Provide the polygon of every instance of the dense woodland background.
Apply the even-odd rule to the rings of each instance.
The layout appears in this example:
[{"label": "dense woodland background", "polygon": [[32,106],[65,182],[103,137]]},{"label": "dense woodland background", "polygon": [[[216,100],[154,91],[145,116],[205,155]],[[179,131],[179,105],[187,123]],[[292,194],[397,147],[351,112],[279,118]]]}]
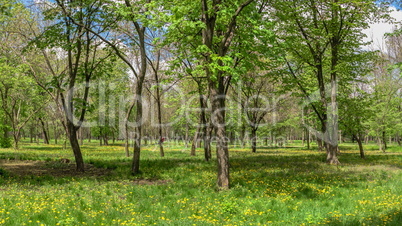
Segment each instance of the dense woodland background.
[{"label": "dense woodland background", "polygon": [[[402,117],[401,87],[402,37],[399,23],[388,15],[390,7],[401,7],[398,3],[346,0],[302,0],[294,1],[238,0],[234,1],[212,0],[190,1],[138,0],[24,1],[2,0],[0,4],[0,95],[1,99],[0,120],[0,145],[4,148],[12,147],[18,149],[20,140],[26,138],[33,142],[64,144],[73,151],[77,170],[84,171],[84,161],[80,147],[84,140],[96,141],[105,146],[124,139],[126,157],[133,155],[132,174],[140,172],[140,148],[154,143],[159,146],[160,157],[164,156],[164,143],[183,142],[190,155],[195,155],[195,147],[203,147],[206,161],[212,158],[212,147],[216,148],[216,157],[218,161],[218,187],[225,189],[230,187],[229,166],[229,147],[235,145],[250,148],[250,152],[258,152],[258,147],[285,146],[292,140],[301,140],[308,149],[313,141],[326,157],[327,163],[338,164],[339,143],[352,141],[359,144],[361,158],[365,158],[364,145],[371,141],[377,142],[381,151],[386,151],[390,143],[401,145]],[[395,32],[387,35],[384,46],[378,47],[362,41],[369,23],[384,21],[395,24]]]}]

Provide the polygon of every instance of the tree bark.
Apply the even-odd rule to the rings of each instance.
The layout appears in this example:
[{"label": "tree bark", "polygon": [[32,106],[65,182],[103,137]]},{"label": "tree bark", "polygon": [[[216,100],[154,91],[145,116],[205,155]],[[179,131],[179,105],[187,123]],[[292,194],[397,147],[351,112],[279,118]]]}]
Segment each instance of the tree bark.
[{"label": "tree bark", "polygon": [[225,96],[223,90],[223,85],[220,81],[218,89],[215,83],[211,82],[209,86],[211,95],[212,103],[212,116],[211,114],[212,123],[215,129],[216,138],[217,140],[216,149],[218,165],[218,179],[217,184],[219,188],[225,190],[230,188],[229,177],[229,155],[226,137],[225,118]]},{"label": "tree bark", "polygon": [[334,145],[330,143],[327,143],[326,145],[327,157],[326,162],[329,164],[340,164],[340,163],[337,157],[337,153],[338,149],[337,145]]},{"label": "tree bark", "polygon": [[129,148],[130,147],[129,142],[129,129],[128,125],[130,116],[135,104],[135,102],[134,102],[130,105],[125,117],[124,130],[125,137],[124,135],[125,151],[126,157],[130,157],[130,153]]},{"label": "tree bark", "polygon": [[156,97],[158,116],[158,124],[159,140],[160,140],[159,144],[160,156],[163,157],[165,156],[164,151],[162,139],[163,139],[162,126],[162,121],[161,102],[161,98],[160,85],[158,71],[159,67],[160,55],[160,51],[159,49],[157,56],[157,64],[155,69],[154,67],[154,76],[156,83]]},{"label": "tree bark", "polygon": [[[145,76],[145,70],[143,75],[142,80],[137,82],[136,93],[136,112],[135,119],[136,127],[135,125],[134,144],[134,149],[132,165],[132,174],[136,174],[140,173],[140,158],[141,146],[142,130],[143,116],[142,112],[143,108],[142,103],[142,93],[143,83]],[[143,51],[145,51],[145,45],[144,47]],[[145,64],[145,60],[144,58],[144,62]]]},{"label": "tree bark", "polygon": [[187,150],[188,146],[188,141],[189,137],[188,139],[189,133],[189,127],[188,123],[186,123],[186,127],[185,138],[185,147]]},{"label": "tree bark", "polygon": [[322,139],[321,139],[317,137],[316,141],[317,140],[318,151],[324,151],[324,147]]},{"label": "tree bark", "polygon": [[[34,127],[31,126],[30,129],[30,143],[33,143],[34,133],[33,135],[34,131]],[[5,135],[4,135],[6,139],[6,134],[7,133],[4,133]]]},{"label": "tree bark", "polygon": [[196,156],[197,141],[199,133],[200,128],[199,126],[195,132],[192,143],[191,147],[190,156]]},{"label": "tree bark", "polygon": [[360,157],[363,159],[365,159],[365,155],[363,147],[362,140],[361,136],[357,135],[353,135],[355,138],[357,142],[359,147]]},{"label": "tree bark", "polygon": [[69,141],[75,157],[76,166],[76,170],[79,172],[84,172],[84,163],[81,151],[77,137],[77,129],[75,125],[69,120],[67,120],[67,129]]},{"label": "tree bark", "polygon": [[14,145],[14,149],[18,150],[19,148],[19,135],[14,132],[13,131]]},{"label": "tree bark", "polygon": [[256,153],[257,144],[256,139],[257,141],[257,137],[256,133],[257,129],[256,128],[252,128],[251,131],[251,136],[252,138],[251,142],[252,152],[255,153]]},{"label": "tree bark", "polygon": [[384,130],[382,133],[382,137],[381,137],[383,145],[383,150],[385,153],[385,151],[388,147],[387,146],[386,137],[386,133]]},{"label": "tree bark", "polygon": [[[225,105],[226,93],[224,72],[219,70],[216,72],[211,71],[209,64],[213,62],[210,52],[206,52],[204,56],[205,70],[205,74],[207,78],[211,101],[212,102],[211,107],[212,112],[211,117],[211,122],[214,127],[217,140],[216,150],[218,165],[218,175],[217,184],[219,189],[225,190],[230,188],[229,177],[229,155],[226,138],[225,115]],[[202,12],[201,21],[205,26],[201,32],[202,40],[202,44],[220,57],[225,57],[229,50],[230,45],[235,33],[237,18],[240,13],[246,6],[250,4],[253,0],[246,1],[238,7],[235,13],[231,17],[230,21],[226,26],[224,31],[215,24],[219,15],[220,1],[213,1],[211,9],[208,0],[202,0],[201,3]],[[221,39],[219,44],[215,43],[214,39],[215,36]],[[223,63],[220,59],[218,62],[219,66],[223,66]]]},{"label": "tree bark", "polygon": [[204,156],[206,161],[209,161],[212,157],[211,145],[212,133],[213,128],[212,128],[210,124],[207,124],[204,129],[204,148]]},{"label": "tree bark", "polygon": [[39,117],[38,120],[40,121],[43,133],[44,138],[44,142],[45,144],[49,144],[48,134],[47,133],[46,129],[45,124],[41,117]]},{"label": "tree bark", "polygon": [[242,125],[240,129],[240,139],[241,147],[244,148],[245,144],[245,139],[246,127],[243,122]]},{"label": "tree bark", "polygon": [[83,139],[83,129],[82,126],[79,130],[79,133],[80,137],[79,135],[80,139],[80,145],[82,146],[84,142],[83,141],[84,137]]}]

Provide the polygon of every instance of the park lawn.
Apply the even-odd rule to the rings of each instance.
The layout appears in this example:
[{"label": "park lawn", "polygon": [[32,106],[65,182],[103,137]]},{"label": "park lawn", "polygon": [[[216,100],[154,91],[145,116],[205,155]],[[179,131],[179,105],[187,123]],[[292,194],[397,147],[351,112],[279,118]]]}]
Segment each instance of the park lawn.
[{"label": "park lawn", "polygon": [[256,225],[399,225],[402,220],[402,153],[398,147],[392,147],[393,152],[381,153],[373,148],[366,152],[367,160],[360,160],[356,145],[342,144],[340,159],[342,165],[336,166],[324,164],[324,153],[298,147],[288,148],[260,148],[257,153],[251,153],[248,149],[230,148],[232,190],[217,192],[216,187],[216,160],[204,162],[202,150],[198,150],[196,158],[189,156],[189,151],[182,146],[167,144],[165,158],[160,158],[156,146],[149,145],[143,148],[141,159],[142,174],[134,176],[129,175],[131,158],[125,157],[123,147],[119,145],[98,147],[96,143],[86,143],[83,147],[84,158],[88,167],[88,172],[76,174],[73,170],[74,164],[59,163],[60,158],[73,159],[71,151],[58,145],[41,145],[24,143],[21,150],[0,149],[0,194],[0,225]]}]

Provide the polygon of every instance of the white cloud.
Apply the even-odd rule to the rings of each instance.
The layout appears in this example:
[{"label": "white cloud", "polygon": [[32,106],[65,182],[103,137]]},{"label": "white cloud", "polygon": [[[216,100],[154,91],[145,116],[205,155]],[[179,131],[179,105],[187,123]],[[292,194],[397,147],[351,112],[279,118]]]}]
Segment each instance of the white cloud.
[{"label": "white cloud", "polygon": [[[384,49],[385,45],[385,39],[384,34],[392,32],[395,27],[395,24],[394,24],[382,22],[380,23],[375,23],[370,25],[370,28],[365,30],[364,33],[368,36],[362,41],[367,42],[372,41],[371,48],[377,50]],[[393,10],[390,15],[391,15],[391,17],[395,18],[396,22],[402,22],[402,11],[397,11],[394,7]]]}]

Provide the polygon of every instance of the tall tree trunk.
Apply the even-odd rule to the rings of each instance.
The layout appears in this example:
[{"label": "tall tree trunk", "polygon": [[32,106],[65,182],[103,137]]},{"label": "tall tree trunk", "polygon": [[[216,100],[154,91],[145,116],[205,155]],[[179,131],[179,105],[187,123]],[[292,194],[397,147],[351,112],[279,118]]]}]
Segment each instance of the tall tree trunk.
[{"label": "tall tree trunk", "polygon": [[191,147],[190,156],[196,156],[197,140],[198,140],[199,132],[201,128],[199,126],[195,132],[192,143]]},{"label": "tall tree trunk", "polygon": [[245,146],[245,141],[246,127],[244,123],[243,122],[240,130],[240,137],[241,147],[244,148]]},{"label": "tall tree trunk", "polygon": [[105,132],[102,137],[103,141],[104,141],[104,145],[107,146],[109,145],[108,140],[108,136],[106,132]]},{"label": "tall tree trunk", "polygon": [[84,172],[84,163],[81,151],[77,137],[77,129],[75,125],[69,120],[67,120],[67,129],[69,141],[75,157],[76,166],[76,170],[80,172]]},{"label": "tall tree trunk", "polygon": [[124,128],[125,135],[124,140],[125,153],[126,157],[130,157],[129,146],[129,135],[127,122],[126,121]]},{"label": "tall tree trunk", "polygon": [[159,139],[159,143],[160,157],[164,157],[163,139],[162,126],[162,120],[161,111],[160,100],[156,101],[158,102],[158,118],[159,126],[158,124]]},{"label": "tall tree trunk", "polygon": [[188,123],[186,123],[186,127],[185,138],[185,146],[186,150],[188,147],[188,141],[189,131],[189,127]]},{"label": "tall tree trunk", "polygon": [[83,130],[82,126],[79,130],[80,139],[80,143],[81,147],[83,145],[83,141],[84,137],[83,134]]},{"label": "tall tree trunk", "polygon": [[48,134],[46,130],[45,124],[41,117],[38,118],[38,119],[41,124],[42,129],[44,138],[44,142],[45,144],[49,144]]},{"label": "tall tree trunk", "polygon": [[135,104],[135,102],[133,102],[129,107],[129,108],[126,114],[124,124],[124,132],[125,136],[124,137],[125,151],[126,157],[129,157],[130,155],[129,146],[130,148],[129,141],[129,125],[128,127],[129,119],[130,117]]},{"label": "tall tree trunk", "polygon": [[378,139],[378,142],[379,150],[385,152],[385,148],[384,150],[382,140],[378,135],[377,141]]},{"label": "tall tree trunk", "polygon": [[[327,163],[332,164],[340,164],[340,163],[337,157],[338,147],[338,132],[339,134],[338,125],[338,116],[337,93],[338,92],[337,85],[337,69],[339,53],[339,46],[341,42],[339,35],[337,30],[334,30],[334,36],[331,37],[330,46],[331,44],[331,65],[330,80],[331,84],[330,92],[331,96],[330,99],[331,101],[329,105],[326,105],[328,114],[327,123],[328,126],[325,127],[325,135],[326,139],[324,140],[327,144],[325,145],[327,153]],[[339,20],[339,13],[337,8],[332,10],[332,20],[338,22]],[[340,29],[334,27],[333,29]]]},{"label": "tall tree trunk", "polygon": [[136,93],[136,97],[135,99],[136,103],[136,107],[135,124],[136,122],[134,137],[134,149],[132,165],[132,174],[136,174],[140,173],[140,156],[141,148],[142,128],[143,118],[142,109],[143,111],[142,102],[142,89],[143,79],[142,82],[137,82]]},{"label": "tall tree trunk", "polygon": [[154,77],[157,85],[156,86],[156,97],[158,116],[158,123],[159,141],[160,141],[159,144],[160,156],[163,157],[164,157],[163,139],[162,126],[162,121],[161,102],[161,98],[160,85],[158,72],[159,68],[160,56],[160,50],[158,50],[157,55],[157,62],[155,67],[154,68]]},{"label": "tall tree trunk", "polygon": [[251,129],[251,138],[252,136],[251,142],[252,152],[255,153],[256,153],[257,144],[256,140],[257,142],[257,137],[256,133],[257,129],[253,127]]},{"label": "tall tree trunk", "polygon": [[14,149],[17,149],[15,150],[19,149],[19,132],[13,132],[14,144]]},{"label": "tall tree trunk", "polygon": [[382,133],[382,137],[381,137],[383,145],[384,150],[383,148],[384,152],[388,147],[387,146],[386,137],[386,133],[384,130]]},{"label": "tall tree trunk", "polygon": [[200,124],[199,122],[200,130],[202,127],[202,136],[204,143],[204,157],[205,161],[209,161],[211,158],[211,143],[210,145],[211,135],[212,129],[210,123],[207,122],[206,111],[207,107],[207,103],[203,94],[203,89],[201,81],[197,81],[198,87],[199,102],[201,111],[200,112]]},{"label": "tall tree trunk", "polygon": [[58,135],[57,124],[58,123],[54,122],[54,130],[53,128],[54,134],[55,144],[57,144],[58,140]]},{"label": "tall tree trunk", "polygon": [[358,144],[360,153],[360,157],[363,159],[365,159],[365,155],[362,142],[362,137],[359,135],[353,135],[355,138]]},{"label": "tall tree trunk", "polygon": [[[33,135],[34,131],[34,127],[31,126],[30,129],[30,143],[33,143],[34,133]],[[4,136],[6,139],[6,133],[5,131]]]},{"label": "tall tree trunk", "polygon": [[37,145],[39,145],[39,134],[40,134],[37,130],[38,126],[39,128],[38,123],[36,123],[35,134],[35,140]]},{"label": "tall tree trunk", "polygon": [[216,148],[217,157],[218,165],[218,179],[217,184],[220,189],[230,189],[229,172],[229,155],[226,137],[225,118],[225,99],[226,95],[223,91],[223,81],[218,83],[219,87],[217,88],[215,82],[210,82],[209,86],[212,102],[212,111],[211,120],[214,127],[217,141]]},{"label": "tall tree trunk", "polygon": [[212,157],[211,145],[212,133],[213,129],[211,125],[209,124],[208,124],[202,129],[204,130],[203,134],[204,138],[204,156],[206,161],[209,161]]}]

